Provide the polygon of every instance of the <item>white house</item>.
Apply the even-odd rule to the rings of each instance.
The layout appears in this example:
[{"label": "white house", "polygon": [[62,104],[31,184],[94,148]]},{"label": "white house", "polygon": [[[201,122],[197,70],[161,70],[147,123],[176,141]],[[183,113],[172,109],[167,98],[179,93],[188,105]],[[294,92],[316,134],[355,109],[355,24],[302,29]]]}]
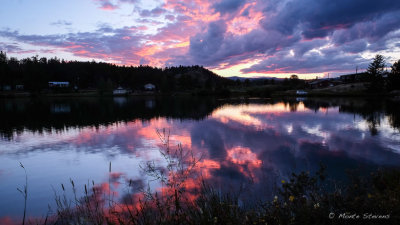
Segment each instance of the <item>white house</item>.
[{"label": "white house", "polygon": [[50,81],[52,82],[48,82],[50,88],[64,88],[69,87],[69,82],[64,82],[54,81]]},{"label": "white house", "polygon": [[156,86],[150,83],[149,83],[145,85],[144,84],[144,89],[147,91],[154,91],[156,87],[154,87]]},{"label": "white house", "polygon": [[118,89],[113,90],[113,95],[125,95],[129,93],[129,90],[125,89],[121,87],[116,88]]}]

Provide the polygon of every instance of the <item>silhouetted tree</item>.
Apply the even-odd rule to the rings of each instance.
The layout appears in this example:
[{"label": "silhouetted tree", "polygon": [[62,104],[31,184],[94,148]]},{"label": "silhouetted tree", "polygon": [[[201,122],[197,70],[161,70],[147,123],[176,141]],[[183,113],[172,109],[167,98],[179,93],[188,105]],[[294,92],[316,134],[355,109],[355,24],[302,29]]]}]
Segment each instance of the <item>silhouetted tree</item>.
[{"label": "silhouetted tree", "polygon": [[250,84],[250,81],[247,77],[247,79],[245,79],[244,83],[247,88]]},{"label": "silhouetted tree", "polygon": [[290,79],[290,85],[292,88],[296,88],[300,82],[300,81],[297,75],[293,74],[292,76],[291,74],[289,81]]},{"label": "silhouetted tree", "polygon": [[400,88],[400,59],[391,66],[391,72],[388,77],[388,89],[391,90],[399,90]]},{"label": "silhouetted tree", "polygon": [[0,64],[5,64],[7,61],[7,57],[5,51],[3,54],[3,51],[0,51]]},{"label": "silhouetted tree", "polygon": [[373,60],[374,61],[369,64],[367,71],[369,78],[370,85],[369,88],[370,91],[379,92],[383,90],[384,84],[383,76],[385,65],[385,60],[383,56],[378,54],[377,54]]},{"label": "silhouetted tree", "polygon": [[5,83],[6,79],[6,74],[7,58],[6,53],[3,53],[1,50],[0,53],[0,91]]},{"label": "silhouetted tree", "polygon": [[289,84],[289,79],[288,78],[284,78],[283,83],[284,86],[288,86]]}]

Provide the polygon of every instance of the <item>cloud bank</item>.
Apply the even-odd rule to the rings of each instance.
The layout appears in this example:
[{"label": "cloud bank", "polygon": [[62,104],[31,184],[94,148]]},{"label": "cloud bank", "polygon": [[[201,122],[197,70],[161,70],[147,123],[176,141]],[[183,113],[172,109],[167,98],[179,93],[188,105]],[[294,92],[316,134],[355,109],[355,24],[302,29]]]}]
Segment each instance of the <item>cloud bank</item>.
[{"label": "cloud bank", "polygon": [[[12,27],[0,29],[0,36],[10,41],[2,43],[5,49],[15,49],[22,48],[18,43],[26,43],[36,46],[44,46],[71,53],[76,56],[113,62],[120,64],[135,65],[146,63],[156,66],[187,65],[199,64],[212,69],[227,69],[233,66],[249,64],[242,69],[241,73],[315,73],[352,71],[355,67],[366,68],[372,55],[381,51],[400,55],[399,45],[400,37],[400,2],[388,0],[377,1],[373,0],[336,1],[320,0],[278,1],[274,0],[261,1],[251,0],[225,0],[211,1],[189,0],[185,1],[173,0],[158,1],[150,7],[140,0],[93,0],[94,4],[101,11],[105,10],[125,16],[121,11],[127,7],[134,7],[133,11],[128,18],[132,20],[132,26],[113,27],[102,21],[92,31],[45,35],[35,34],[27,34]],[[66,19],[51,23],[52,25],[74,27],[75,26]]]}]

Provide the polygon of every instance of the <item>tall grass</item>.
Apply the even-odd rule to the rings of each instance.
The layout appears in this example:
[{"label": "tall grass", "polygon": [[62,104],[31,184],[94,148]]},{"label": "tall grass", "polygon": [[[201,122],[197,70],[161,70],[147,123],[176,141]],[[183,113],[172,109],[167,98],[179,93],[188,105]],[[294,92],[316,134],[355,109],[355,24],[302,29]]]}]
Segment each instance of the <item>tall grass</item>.
[{"label": "tall grass", "polygon": [[25,184],[22,190],[19,188],[16,189],[23,195],[24,199],[24,209],[23,214],[22,225],[26,224],[25,223],[26,217],[27,204],[28,192],[28,177],[27,172],[25,168],[21,162],[20,163],[20,167],[24,170],[25,176]]}]

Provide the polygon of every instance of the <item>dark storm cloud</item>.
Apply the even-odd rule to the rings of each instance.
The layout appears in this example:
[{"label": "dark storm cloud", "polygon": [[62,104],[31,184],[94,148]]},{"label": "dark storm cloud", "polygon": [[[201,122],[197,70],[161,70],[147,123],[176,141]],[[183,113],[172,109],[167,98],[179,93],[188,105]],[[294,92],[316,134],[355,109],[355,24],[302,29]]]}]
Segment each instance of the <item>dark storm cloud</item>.
[{"label": "dark storm cloud", "polygon": [[[365,66],[368,60],[357,54],[367,51],[378,51],[388,49],[398,37],[394,33],[400,26],[400,2],[396,2],[385,0],[381,2],[373,1],[349,1],[306,0],[302,1],[268,1],[262,4],[257,3],[256,7],[264,6],[264,17],[260,22],[262,29],[256,29],[244,34],[233,34],[228,32],[228,21],[222,20],[208,24],[208,29],[191,37],[188,55],[175,57],[168,64],[201,64],[206,66],[217,67],[222,63],[229,66],[235,65],[249,59],[256,59],[261,54],[268,57],[256,65],[242,70],[242,72],[293,72],[308,73],[313,72],[348,71],[356,65]],[[244,5],[244,1],[222,1],[211,5],[215,10],[224,13],[233,13]],[[250,8],[246,6],[241,15],[251,17]],[[295,58],[286,57],[292,49]],[[317,55],[315,50],[322,48]]]},{"label": "dark storm cloud", "polygon": [[[151,9],[144,9],[139,0],[92,0],[101,8],[105,10],[121,9],[128,4],[134,8],[134,15],[139,14],[139,18],[135,18],[134,22],[144,24],[142,33],[136,26],[118,28],[103,26],[94,31],[48,35],[25,35],[13,30],[0,30],[0,35],[11,40],[40,46],[53,47],[57,50],[70,52],[78,56],[104,60],[114,60],[123,64],[137,65],[143,62],[158,66],[189,65],[201,65],[214,69],[225,69],[243,63],[258,63],[241,71],[245,73],[255,72],[268,73],[282,72],[295,73],[334,72],[347,72],[358,66],[365,68],[370,59],[363,58],[363,53],[380,51],[393,52],[398,51],[400,36],[400,1],[386,0],[379,1],[371,0],[356,0],[352,1],[342,0],[267,0],[263,1],[245,0],[189,1],[168,0]],[[51,24],[58,26],[70,26],[68,21],[61,20]]]},{"label": "dark storm cloud", "polygon": [[358,23],[368,21],[374,21],[387,13],[388,13],[400,10],[400,1],[382,0],[383,1],[368,0],[353,0],[355,1],[339,0],[334,1],[326,0],[305,0],[301,1],[288,1],[276,16],[269,19],[265,19],[260,23],[267,29],[274,29],[286,34],[290,35],[297,29],[301,29],[303,35],[307,38],[324,37],[338,29],[347,29]]},{"label": "dark storm cloud", "polygon": [[246,59],[253,58],[255,54],[264,54],[269,55],[275,53],[279,49],[292,44],[299,40],[299,36],[284,36],[279,33],[274,31],[268,32],[258,29],[251,31],[244,35],[238,36],[227,33],[227,24],[223,21],[209,23],[208,29],[204,32],[191,37],[188,56],[183,57],[170,60],[170,64],[176,65],[183,64],[201,64],[207,66],[214,66],[222,62],[228,63],[230,65],[235,65],[239,62]]},{"label": "dark storm cloud", "polygon": [[345,44],[340,47],[344,52],[353,53],[359,53],[365,51],[367,49],[368,43],[364,40],[358,40],[348,43]]},{"label": "dark storm cloud", "polygon": [[220,48],[224,41],[224,35],[226,31],[226,24],[221,21],[217,22],[210,23],[207,32],[203,34],[199,34],[195,36],[190,39],[190,47],[189,51],[192,56],[199,59],[205,59],[208,57],[212,56],[213,52],[217,52]]},{"label": "dark storm cloud", "polygon": [[375,20],[367,21],[356,24],[349,29],[343,30],[338,30],[332,34],[332,38],[333,42],[337,44],[341,44],[355,40],[360,39],[366,39],[372,43],[380,39],[389,33],[396,30],[400,28],[400,11],[384,14],[379,19]]},{"label": "dark storm cloud", "polygon": [[213,7],[216,12],[220,12],[222,14],[233,12],[237,10],[246,3],[246,0],[223,0],[216,3],[214,3],[212,7]]}]

